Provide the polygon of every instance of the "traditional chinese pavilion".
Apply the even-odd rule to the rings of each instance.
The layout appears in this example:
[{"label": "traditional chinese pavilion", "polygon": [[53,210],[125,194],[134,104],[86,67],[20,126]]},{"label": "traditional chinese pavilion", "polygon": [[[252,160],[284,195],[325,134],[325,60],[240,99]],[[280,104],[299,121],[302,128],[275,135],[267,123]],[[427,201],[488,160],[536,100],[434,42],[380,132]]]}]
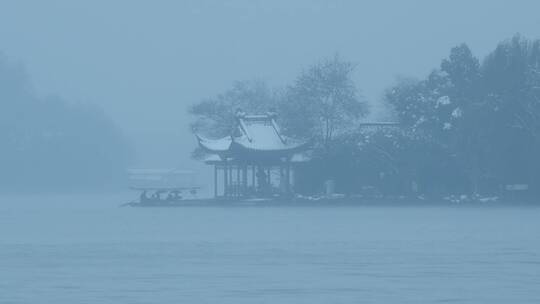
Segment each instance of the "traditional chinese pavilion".
[{"label": "traditional chinese pavilion", "polygon": [[306,152],[308,145],[307,141],[296,140],[283,135],[275,121],[276,114],[272,112],[261,115],[248,115],[239,110],[236,115],[236,129],[231,135],[218,139],[209,139],[196,134],[199,145],[208,155],[204,163],[214,166],[214,196],[219,197],[231,198],[240,197],[265,197],[277,195],[289,195],[293,192],[295,164],[307,161]]}]

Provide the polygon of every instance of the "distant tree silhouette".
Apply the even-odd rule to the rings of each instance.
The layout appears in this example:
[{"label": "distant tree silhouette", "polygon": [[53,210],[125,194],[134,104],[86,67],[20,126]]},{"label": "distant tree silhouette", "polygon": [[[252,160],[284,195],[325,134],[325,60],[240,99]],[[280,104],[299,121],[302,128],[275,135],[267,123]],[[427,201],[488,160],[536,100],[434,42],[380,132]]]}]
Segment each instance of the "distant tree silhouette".
[{"label": "distant tree silhouette", "polygon": [[10,62],[4,57],[0,57],[0,139],[2,143],[0,151],[0,191],[64,190],[103,187],[117,185],[122,181],[129,153],[126,142],[121,132],[107,116],[98,108],[86,105],[71,104],[58,97],[41,98],[37,97],[23,67]]}]

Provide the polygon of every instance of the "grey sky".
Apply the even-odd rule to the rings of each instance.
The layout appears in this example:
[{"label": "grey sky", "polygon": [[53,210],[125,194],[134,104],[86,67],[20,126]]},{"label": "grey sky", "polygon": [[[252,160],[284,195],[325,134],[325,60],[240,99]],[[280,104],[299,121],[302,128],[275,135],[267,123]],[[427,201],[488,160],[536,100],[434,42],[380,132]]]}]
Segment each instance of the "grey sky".
[{"label": "grey sky", "polygon": [[355,77],[358,86],[371,102],[377,102],[385,88],[392,84],[397,75],[423,76],[439,63],[452,46],[464,42],[469,44],[475,54],[481,57],[494,48],[499,41],[519,32],[530,38],[540,38],[540,1],[433,1],[146,1],[0,0],[0,50],[10,58],[24,63],[40,95],[60,95],[71,101],[99,104],[132,137],[139,151],[138,163],[149,166],[194,166],[193,162],[188,162],[189,154],[195,143],[188,130],[187,106],[205,97],[212,96],[229,88],[234,81],[256,78],[265,80],[271,85],[287,84],[306,66],[336,52],[359,65]]}]

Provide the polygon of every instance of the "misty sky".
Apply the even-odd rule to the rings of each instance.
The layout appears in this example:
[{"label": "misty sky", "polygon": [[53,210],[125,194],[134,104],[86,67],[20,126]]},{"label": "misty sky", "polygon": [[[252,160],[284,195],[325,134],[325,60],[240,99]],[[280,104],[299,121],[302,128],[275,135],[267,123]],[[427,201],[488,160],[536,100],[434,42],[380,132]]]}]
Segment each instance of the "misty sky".
[{"label": "misty sky", "polygon": [[483,57],[501,41],[519,32],[531,39],[540,38],[540,1],[454,1],[252,1],[148,1],[0,0],[0,50],[11,59],[25,64],[39,95],[60,95],[73,102],[95,103],[101,106],[132,139],[138,151],[137,165],[165,167],[194,167],[194,163],[188,160],[195,143],[188,129],[189,117],[185,111],[190,104],[228,89],[235,80],[263,79],[273,86],[288,84],[306,66],[337,52],[358,65],[355,79],[364,96],[375,104],[385,88],[391,85],[398,75],[422,77],[439,64],[453,46],[466,41],[477,56]]}]

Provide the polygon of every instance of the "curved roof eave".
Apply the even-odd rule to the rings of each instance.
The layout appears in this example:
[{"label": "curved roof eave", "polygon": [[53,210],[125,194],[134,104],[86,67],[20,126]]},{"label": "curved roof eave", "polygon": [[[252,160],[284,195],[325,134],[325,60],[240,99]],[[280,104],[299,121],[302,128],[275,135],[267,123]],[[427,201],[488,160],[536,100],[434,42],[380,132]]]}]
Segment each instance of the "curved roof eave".
[{"label": "curved roof eave", "polygon": [[284,147],[276,148],[258,148],[253,146],[249,146],[242,143],[241,142],[233,141],[231,144],[231,148],[238,148],[243,150],[257,152],[278,153],[282,152],[283,153],[292,153],[304,150],[305,149],[309,146],[309,142],[305,142]]},{"label": "curved roof eave", "polygon": [[214,153],[223,153],[229,151],[232,141],[230,137],[224,137],[216,140],[204,138],[198,134],[195,135],[198,141],[200,147],[209,152]]}]

